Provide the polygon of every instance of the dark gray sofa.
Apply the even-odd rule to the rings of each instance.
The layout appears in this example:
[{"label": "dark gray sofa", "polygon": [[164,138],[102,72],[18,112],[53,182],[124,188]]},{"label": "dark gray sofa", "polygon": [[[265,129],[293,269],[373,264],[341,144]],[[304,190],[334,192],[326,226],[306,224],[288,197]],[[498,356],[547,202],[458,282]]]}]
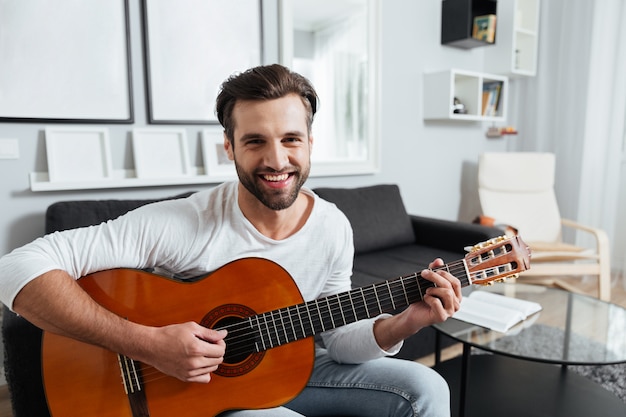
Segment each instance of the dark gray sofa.
[{"label": "dark gray sofa", "polygon": [[[403,204],[398,187],[394,185],[378,185],[369,187],[348,189],[330,188],[318,188],[314,191],[323,198],[333,202],[346,214],[354,229],[355,253],[353,277],[353,286],[358,287],[408,274],[426,268],[435,257],[442,257],[447,263],[464,257],[464,247],[498,235],[502,232],[497,229],[471,224],[408,215]],[[15,417],[45,417],[49,415],[41,382],[41,331],[5,308],[2,328],[5,353],[5,372],[11,395]],[[46,233],[91,225],[114,218],[140,206],[158,200],[103,200],[99,201],[70,201],[51,204],[46,213]],[[418,358],[434,351],[434,329],[426,328],[407,340],[398,357],[406,359]],[[186,197],[189,193],[171,198]]]}]

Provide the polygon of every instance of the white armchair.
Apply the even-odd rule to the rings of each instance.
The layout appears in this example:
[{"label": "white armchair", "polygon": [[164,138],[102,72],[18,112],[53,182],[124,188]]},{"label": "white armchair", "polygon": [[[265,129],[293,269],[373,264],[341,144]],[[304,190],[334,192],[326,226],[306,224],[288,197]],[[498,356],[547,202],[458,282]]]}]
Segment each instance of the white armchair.
[{"label": "white armchair", "polygon": [[[483,215],[495,219],[496,223],[510,226],[516,229],[532,250],[530,269],[522,273],[520,278],[532,276],[540,276],[550,283],[571,291],[579,291],[576,286],[566,281],[566,276],[596,276],[598,280],[598,298],[606,301],[610,301],[610,257],[608,237],[603,230],[582,225],[574,221],[561,218],[554,190],[555,164],[555,155],[550,153],[516,152],[506,153],[485,153],[479,158],[478,173],[478,192]],[[591,234],[595,239],[595,247],[585,248],[562,242],[562,230],[566,227],[573,228],[578,232]]]}]

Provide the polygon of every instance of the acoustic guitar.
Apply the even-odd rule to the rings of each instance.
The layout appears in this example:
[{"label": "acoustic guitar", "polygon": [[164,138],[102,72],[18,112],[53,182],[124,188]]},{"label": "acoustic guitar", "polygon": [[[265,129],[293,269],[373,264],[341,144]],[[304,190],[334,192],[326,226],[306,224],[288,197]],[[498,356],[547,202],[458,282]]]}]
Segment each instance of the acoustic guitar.
[{"label": "acoustic guitar", "polygon": [[[129,320],[149,326],[160,326],[194,320],[210,328],[228,330],[225,359],[208,384],[186,383],[162,373],[151,367],[105,349],[48,332],[44,332],[42,348],[42,375],[49,408],[53,417],[84,416],[115,417],[171,417],[214,416],[229,409],[255,409],[279,406],[294,398],[305,386],[313,368],[314,358],[314,335],[363,319],[398,310],[422,299],[425,290],[434,285],[416,273],[320,299],[304,302],[297,287],[287,272],[274,262],[258,258],[245,258],[228,264],[206,276],[192,281],[180,281],[137,270],[117,269],[98,272],[81,278],[77,281],[93,299],[111,311]],[[530,250],[519,237],[497,238],[475,246],[463,259],[440,267],[459,278],[463,286],[488,283],[505,279],[529,268]]]}]

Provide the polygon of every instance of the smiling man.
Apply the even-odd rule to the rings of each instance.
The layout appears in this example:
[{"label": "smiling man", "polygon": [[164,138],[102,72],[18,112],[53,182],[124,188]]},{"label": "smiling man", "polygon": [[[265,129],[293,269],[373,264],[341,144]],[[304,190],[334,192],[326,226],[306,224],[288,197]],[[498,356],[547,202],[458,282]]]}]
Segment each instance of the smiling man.
[{"label": "smiling man", "polygon": [[[275,261],[290,274],[306,302],[349,290],[354,250],[350,225],[346,217],[335,207],[303,186],[310,172],[310,157],[313,145],[312,125],[318,97],[308,80],[280,65],[255,67],[225,80],[217,100],[216,111],[224,130],[224,147],[236,166],[239,181],[227,183],[182,199],[147,205],[99,226],[72,230],[45,236],[0,258],[0,295],[3,302],[40,328],[100,346],[153,366],[166,374],[191,383],[208,383],[225,356],[227,332],[208,329],[194,322],[152,327],[126,320],[98,305],[75,281],[92,272],[115,268],[155,268],[185,278],[195,277],[242,258],[259,257]],[[398,351],[404,339],[427,325],[447,319],[459,309],[461,295],[459,281],[449,273],[424,270],[421,276],[437,285],[426,290],[422,300],[394,316],[383,315],[354,323],[323,333],[315,354],[315,366],[307,387],[293,400],[275,409],[227,411],[222,415],[268,417],[329,415],[388,416],[449,416],[449,394],[447,384],[437,373],[417,363],[387,358]],[[441,265],[442,260],[434,260],[430,267]],[[233,286],[241,283],[233,278]]]}]

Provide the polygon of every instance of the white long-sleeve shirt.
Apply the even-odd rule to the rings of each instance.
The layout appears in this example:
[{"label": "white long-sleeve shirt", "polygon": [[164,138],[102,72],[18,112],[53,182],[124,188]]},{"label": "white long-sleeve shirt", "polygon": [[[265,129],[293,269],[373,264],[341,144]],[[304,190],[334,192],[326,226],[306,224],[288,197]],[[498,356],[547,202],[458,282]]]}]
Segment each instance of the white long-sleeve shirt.
[{"label": "white long-sleeve shirt", "polygon": [[[179,276],[191,278],[213,271],[234,260],[249,257],[259,257],[272,260],[284,268],[295,281],[305,301],[311,300],[349,290],[354,250],[350,223],[335,205],[323,200],[306,188],[302,191],[314,197],[314,207],[306,223],[297,233],[283,240],[273,240],[260,233],[244,216],[237,203],[238,183],[230,182],[209,191],[198,192],[185,199],[171,200],[143,206],[119,218],[100,225],[49,234],[0,258],[0,301],[11,307],[18,292],[30,281],[46,272],[57,269],[65,270],[76,279],[93,272],[115,268],[159,268]],[[374,339],[373,330],[374,318],[344,326],[323,335],[325,344],[332,357],[339,362],[356,363],[397,352],[401,344],[388,352],[381,350]]]}]

